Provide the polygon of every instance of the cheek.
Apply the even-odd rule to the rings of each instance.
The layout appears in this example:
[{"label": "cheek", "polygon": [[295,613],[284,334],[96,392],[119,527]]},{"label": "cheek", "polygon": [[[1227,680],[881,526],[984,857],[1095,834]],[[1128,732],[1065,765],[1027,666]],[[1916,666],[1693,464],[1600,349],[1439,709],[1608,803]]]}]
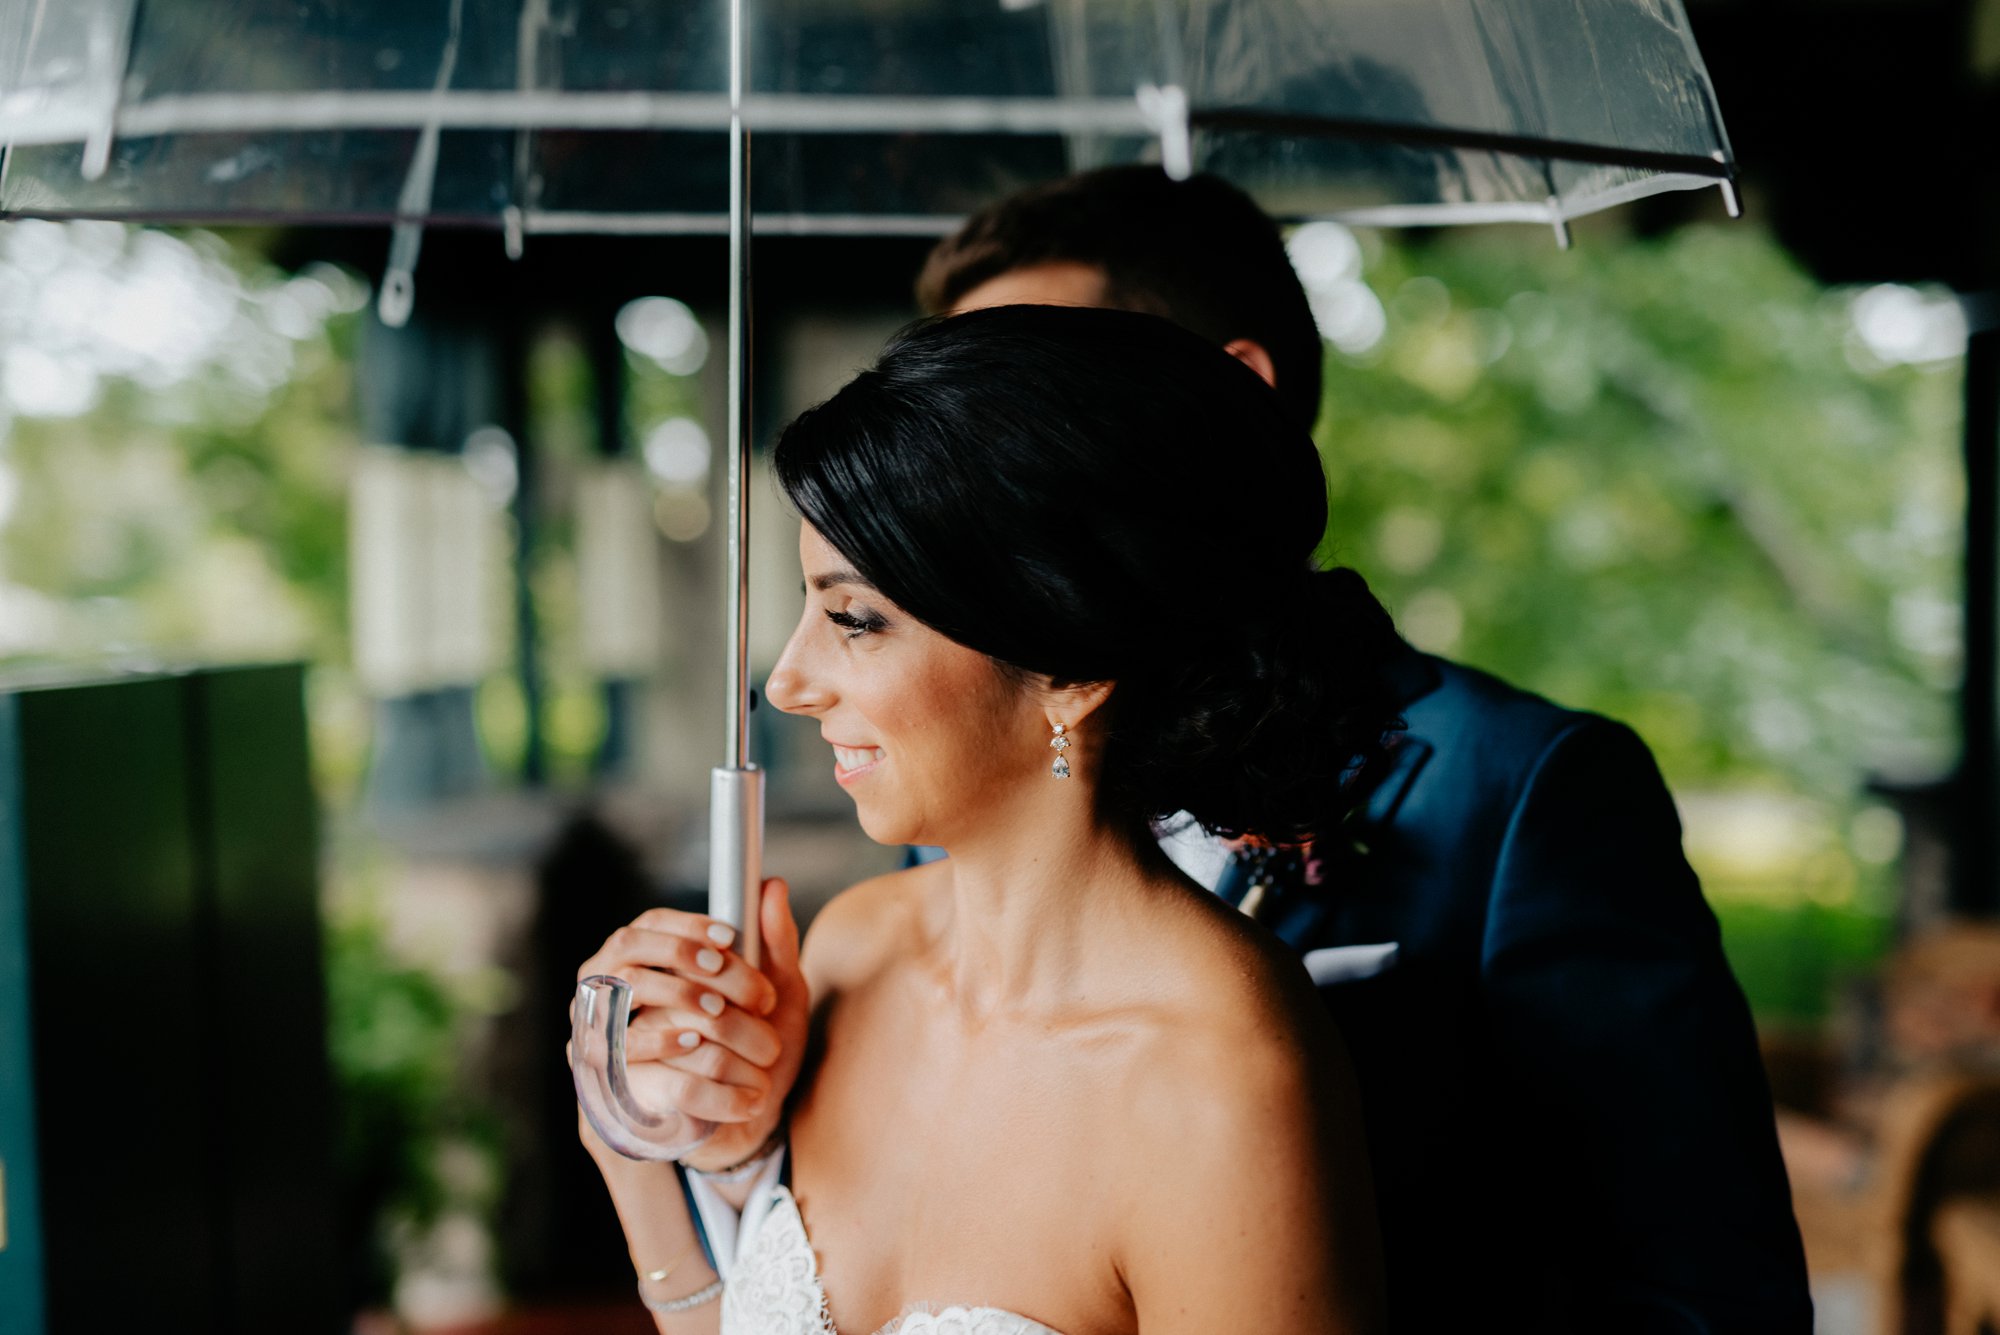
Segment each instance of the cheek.
[{"label": "cheek", "polygon": [[[990,807],[1010,785],[1033,777],[1039,717],[1013,684],[982,656],[952,645],[953,653],[931,656],[923,671],[910,677],[893,699],[880,699],[876,713],[885,746],[897,755],[897,817],[920,824],[932,840],[939,839],[968,812]],[[897,837],[912,841],[918,836],[905,833]]]},{"label": "cheek", "polygon": [[1019,750],[1018,703],[1004,681],[984,659],[954,666],[931,675],[897,705],[897,720],[907,746],[920,755],[935,778],[949,780],[952,776],[991,773],[996,767],[1007,768],[1011,753]]}]

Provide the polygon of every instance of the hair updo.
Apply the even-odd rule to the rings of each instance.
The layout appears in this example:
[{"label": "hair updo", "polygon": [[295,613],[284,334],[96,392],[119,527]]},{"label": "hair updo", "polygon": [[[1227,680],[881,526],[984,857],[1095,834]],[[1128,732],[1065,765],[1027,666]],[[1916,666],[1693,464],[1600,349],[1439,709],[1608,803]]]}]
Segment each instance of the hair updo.
[{"label": "hair updo", "polygon": [[1295,844],[1330,829],[1351,803],[1351,774],[1379,753],[1396,709],[1381,668],[1398,643],[1388,616],[1354,571],[1312,569],[1327,520],[1326,481],[1313,443],[1256,373],[1201,338],[1155,316],[1092,308],[1014,305],[916,324],[896,336],[873,367],[789,425],[776,448],[777,477],[804,519],[887,597],[924,624],[1010,668],[1067,683],[1114,682],[1099,773],[1102,810],[1113,820],[1157,819],[1185,809],[1209,831]]}]

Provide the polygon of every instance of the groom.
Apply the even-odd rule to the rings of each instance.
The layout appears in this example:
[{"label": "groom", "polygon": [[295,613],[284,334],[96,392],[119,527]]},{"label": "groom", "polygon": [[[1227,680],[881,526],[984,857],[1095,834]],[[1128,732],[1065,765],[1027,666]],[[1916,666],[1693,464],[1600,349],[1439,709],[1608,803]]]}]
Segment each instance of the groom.
[{"label": "groom", "polygon": [[[1624,725],[1554,705],[1474,670],[1408,649],[1394,667],[1407,729],[1372,789],[1356,839],[1307,862],[1233,853],[1214,887],[1301,951],[1349,1045],[1364,1100],[1386,1247],[1392,1322],[1399,1332],[1525,1331],[1606,1335],[1694,1332],[1807,1335],[1813,1323],[1801,1249],[1750,1015],[1721,951],[1716,923],[1682,854],[1677,813],[1646,746]],[[1176,183],[1154,168],[1114,168],[1027,190],[975,216],[933,251],[918,282],[919,301],[933,313],[1028,301],[1104,305],[1161,314],[1203,334],[1259,372],[1309,429],[1320,409],[1323,346],[1275,225],[1243,194],[1211,176]],[[1218,497],[1217,523],[1255,523],[1240,497]]]}]

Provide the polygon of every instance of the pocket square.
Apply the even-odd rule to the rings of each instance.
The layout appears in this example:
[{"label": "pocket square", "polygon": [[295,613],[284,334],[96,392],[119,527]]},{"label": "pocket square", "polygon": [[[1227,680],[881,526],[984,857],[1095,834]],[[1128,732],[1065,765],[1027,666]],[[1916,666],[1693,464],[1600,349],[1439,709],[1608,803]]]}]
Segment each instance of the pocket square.
[{"label": "pocket square", "polygon": [[1314,983],[1319,986],[1360,980],[1378,975],[1395,966],[1399,950],[1399,942],[1323,948],[1309,951],[1304,956],[1305,966]]}]

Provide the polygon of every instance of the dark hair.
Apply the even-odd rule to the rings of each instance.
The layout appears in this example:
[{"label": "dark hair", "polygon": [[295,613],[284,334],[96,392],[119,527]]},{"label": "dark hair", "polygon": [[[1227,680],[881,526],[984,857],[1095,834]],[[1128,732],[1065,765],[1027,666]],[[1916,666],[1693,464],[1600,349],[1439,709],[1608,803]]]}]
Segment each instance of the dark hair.
[{"label": "dark hair", "polygon": [[897,335],[873,367],[787,427],[776,448],[776,475],[803,517],[866,578],[917,620],[1002,664],[1067,683],[1114,681],[1099,792],[1110,819],[1160,818],[1184,809],[1213,832],[1297,843],[1326,830],[1346,812],[1353,766],[1378,754],[1395,709],[1380,668],[1398,643],[1388,617],[1355,572],[1312,568],[1328,517],[1326,484],[1314,445],[1252,371],[1196,336],[1160,318],[1106,309],[1012,305],[918,324]]},{"label": "dark hair", "polygon": [[1168,317],[1219,346],[1241,337],[1256,341],[1272,356],[1277,390],[1298,424],[1310,430],[1320,411],[1324,351],[1311,310],[1274,222],[1242,191],[1215,176],[1197,175],[1178,182],[1153,165],[1099,169],[1022,191],[975,214],[931,251],[916,284],[919,307],[932,315],[949,311],[972,289],[1001,274],[1032,264],[1067,261],[1100,267],[1107,276],[1107,305]]}]

